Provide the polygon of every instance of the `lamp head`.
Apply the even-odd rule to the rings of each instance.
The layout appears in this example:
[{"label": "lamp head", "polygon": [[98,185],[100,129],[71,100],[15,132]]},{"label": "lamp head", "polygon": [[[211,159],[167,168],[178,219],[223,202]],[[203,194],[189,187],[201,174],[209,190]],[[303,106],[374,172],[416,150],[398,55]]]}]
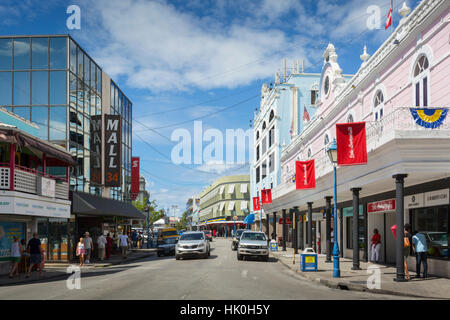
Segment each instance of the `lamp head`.
[{"label": "lamp head", "polygon": [[329,157],[331,162],[333,163],[337,163],[337,145],[335,137],[332,142],[329,146],[327,150],[327,153]]}]

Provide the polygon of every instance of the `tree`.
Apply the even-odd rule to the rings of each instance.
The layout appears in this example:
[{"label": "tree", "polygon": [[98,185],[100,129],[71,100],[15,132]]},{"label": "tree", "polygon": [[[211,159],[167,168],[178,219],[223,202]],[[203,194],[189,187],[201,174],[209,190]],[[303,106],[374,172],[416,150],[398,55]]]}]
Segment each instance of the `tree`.
[{"label": "tree", "polygon": [[[156,208],[158,207],[156,200],[151,200],[149,203],[148,199],[150,198],[146,197],[143,202],[135,201],[132,202],[133,205],[146,216],[148,215],[149,217],[149,226],[152,226],[154,222],[164,217],[165,213],[165,209],[160,209]],[[147,218],[143,223],[143,227],[147,229]]]},{"label": "tree", "polygon": [[176,227],[178,231],[179,230],[187,229],[188,220],[187,217],[189,213],[189,210],[186,210],[183,214],[179,222],[176,223]]}]

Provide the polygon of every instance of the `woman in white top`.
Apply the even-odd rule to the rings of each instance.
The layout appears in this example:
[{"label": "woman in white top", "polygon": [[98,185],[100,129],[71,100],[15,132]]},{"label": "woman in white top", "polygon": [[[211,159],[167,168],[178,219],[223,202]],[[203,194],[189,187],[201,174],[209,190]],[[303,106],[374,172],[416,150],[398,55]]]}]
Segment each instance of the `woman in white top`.
[{"label": "woman in white top", "polygon": [[11,248],[10,259],[12,263],[12,268],[9,275],[9,278],[13,278],[16,272],[18,277],[19,275],[18,264],[19,264],[21,257],[22,253],[22,249],[20,245],[19,244],[19,239],[17,236],[13,236],[13,243],[11,244]]}]

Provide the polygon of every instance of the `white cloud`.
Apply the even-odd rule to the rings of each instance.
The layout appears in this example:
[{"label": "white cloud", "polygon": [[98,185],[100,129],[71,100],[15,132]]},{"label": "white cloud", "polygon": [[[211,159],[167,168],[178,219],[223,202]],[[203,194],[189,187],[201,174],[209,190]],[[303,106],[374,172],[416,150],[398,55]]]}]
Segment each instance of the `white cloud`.
[{"label": "white cloud", "polygon": [[249,168],[248,165],[238,164],[227,164],[223,161],[208,161],[208,162],[198,167],[197,170],[209,172],[214,172],[221,175],[231,171],[235,171],[233,173],[234,175],[236,171],[240,171],[240,172],[244,171],[247,173],[249,172]]}]

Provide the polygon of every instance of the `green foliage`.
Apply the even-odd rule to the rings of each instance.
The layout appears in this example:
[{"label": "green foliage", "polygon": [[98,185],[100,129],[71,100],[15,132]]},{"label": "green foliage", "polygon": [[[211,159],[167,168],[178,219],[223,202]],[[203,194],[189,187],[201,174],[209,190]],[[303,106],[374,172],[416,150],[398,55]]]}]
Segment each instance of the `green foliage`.
[{"label": "green foliage", "polygon": [[[156,200],[151,200],[149,204],[147,204],[149,197],[145,197],[143,202],[133,201],[132,204],[147,217],[148,215],[149,217],[149,226],[152,227],[153,223],[158,220],[164,217],[165,213],[165,209],[158,209],[158,206]],[[147,229],[147,218],[143,223],[143,227]]]},{"label": "green foliage", "polygon": [[187,229],[187,226],[188,222],[187,217],[189,213],[189,212],[187,209],[183,214],[179,222],[176,223],[176,227],[178,231],[179,230]]}]

